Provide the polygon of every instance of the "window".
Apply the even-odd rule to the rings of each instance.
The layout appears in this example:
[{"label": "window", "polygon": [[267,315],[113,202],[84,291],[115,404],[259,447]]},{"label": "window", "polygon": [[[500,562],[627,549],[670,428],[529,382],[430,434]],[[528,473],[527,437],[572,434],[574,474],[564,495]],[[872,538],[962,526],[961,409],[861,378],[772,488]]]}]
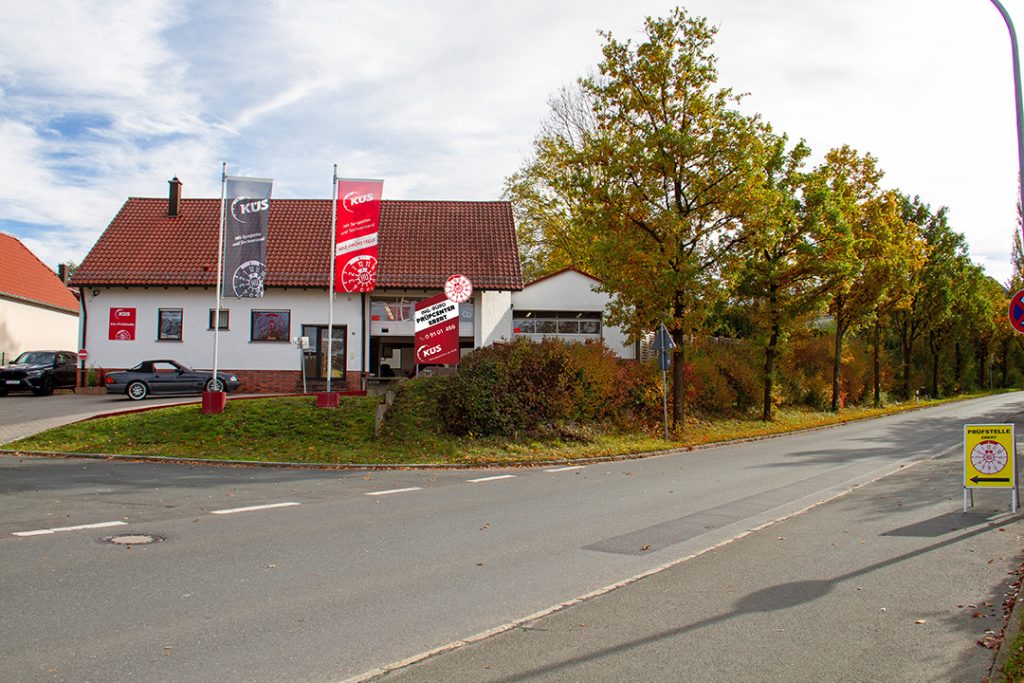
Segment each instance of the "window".
[{"label": "window", "polygon": [[[229,330],[229,310],[222,308],[220,310],[219,330]],[[214,321],[216,313],[216,309],[209,309],[208,327],[209,331],[214,329]]]},{"label": "window", "polygon": [[390,322],[409,321],[413,320],[413,310],[416,300],[407,298],[375,298],[371,300],[370,307],[371,321],[378,322]]},{"label": "window", "polygon": [[516,335],[526,335],[563,336],[568,339],[599,338],[601,334],[601,313],[590,311],[515,311],[513,315],[513,330]]},{"label": "window", "polygon": [[182,341],[182,309],[159,309],[158,314],[158,340],[165,341],[169,340],[178,341]]},{"label": "window", "polygon": [[253,310],[251,314],[251,341],[288,342],[290,335],[290,311],[286,310],[268,311]]}]

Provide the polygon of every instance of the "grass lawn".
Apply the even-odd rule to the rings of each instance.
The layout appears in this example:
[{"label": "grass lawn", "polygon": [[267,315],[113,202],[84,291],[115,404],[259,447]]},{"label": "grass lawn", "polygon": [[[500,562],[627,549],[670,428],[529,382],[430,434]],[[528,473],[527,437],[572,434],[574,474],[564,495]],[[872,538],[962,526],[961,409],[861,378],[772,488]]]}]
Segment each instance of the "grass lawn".
[{"label": "grass lawn", "polygon": [[374,415],[379,399],[367,397],[342,397],[338,409],[317,409],[314,396],[230,400],[222,415],[202,415],[198,405],[176,406],[82,422],[54,429],[7,445],[10,450],[76,453],[167,456],[201,459],[340,464],[435,464],[502,465],[588,458],[692,447],[716,442],[757,437],[883,415],[935,403],[895,405],[880,409],[852,408],[838,414],[800,410],[780,410],[775,421],[766,423],[756,418],[694,419],[667,444],[660,436],[660,431],[631,433],[601,433],[591,429],[570,439],[549,438],[544,440],[456,437],[439,433],[430,416],[429,397],[422,394],[390,409],[382,437],[374,438]]}]

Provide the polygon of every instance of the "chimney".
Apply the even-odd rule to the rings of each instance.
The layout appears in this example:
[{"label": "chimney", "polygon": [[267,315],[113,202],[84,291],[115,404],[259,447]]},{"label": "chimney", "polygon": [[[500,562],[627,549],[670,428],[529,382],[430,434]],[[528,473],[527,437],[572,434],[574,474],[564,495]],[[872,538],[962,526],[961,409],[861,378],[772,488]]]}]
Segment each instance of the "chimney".
[{"label": "chimney", "polygon": [[66,285],[69,277],[68,269],[67,265],[62,263],[58,265],[58,270],[57,274],[59,279]]},{"label": "chimney", "polygon": [[180,180],[175,176],[169,183],[168,217],[175,217],[181,214],[181,188],[182,184]]}]

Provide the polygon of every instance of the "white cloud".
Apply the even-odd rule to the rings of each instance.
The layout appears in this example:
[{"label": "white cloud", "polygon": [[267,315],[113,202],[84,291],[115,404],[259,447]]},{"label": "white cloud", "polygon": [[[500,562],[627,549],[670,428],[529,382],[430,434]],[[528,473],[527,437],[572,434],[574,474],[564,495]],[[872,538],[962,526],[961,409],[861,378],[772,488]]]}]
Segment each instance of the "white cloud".
[{"label": "white cloud", "polygon": [[[275,196],[329,197],[331,166],[338,162],[343,175],[384,177],[388,197],[494,199],[529,148],[553,92],[594,67],[601,57],[598,29],[610,29],[618,39],[637,38],[646,15],[666,16],[676,2],[596,0],[489,2],[441,0],[432,3],[271,0],[243,4],[195,0],[169,5],[148,0],[7,3],[0,37],[0,220],[33,224],[40,249],[78,260],[128,196],[164,196],[172,174],[183,178],[186,196],[217,196],[221,160],[235,173],[275,178]],[[966,233],[975,254],[992,274],[1005,281],[1016,194],[1016,154],[1008,38],[999,14],[984,0],[820,2],[813,0],[689,0],[686,9],[720,27],[716,48],[722,84],[751,93],[744,104],[795,138],[805,137],[819,157],[830,147],[847,143],[878,156],[888,182],[937,206],[949,204],[954,227]],[[1024,0],[1008,0],[1009,9],[1024,21]],[[45,232],[59,225],[66,238]]]}]

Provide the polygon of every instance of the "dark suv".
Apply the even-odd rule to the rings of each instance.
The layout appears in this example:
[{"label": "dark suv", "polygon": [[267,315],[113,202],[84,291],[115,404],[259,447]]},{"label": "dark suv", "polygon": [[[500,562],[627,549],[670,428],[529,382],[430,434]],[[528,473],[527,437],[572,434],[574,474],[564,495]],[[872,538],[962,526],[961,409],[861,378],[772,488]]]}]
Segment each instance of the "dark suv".
[{"label": "dark suv", "polygon": [[75,387],[78,357],[75,353],[67,351],[29,351],[21,354],[5,368],[0,369],[0,396],[5,396],[11,390],[30,390],[37,396],[51,395],[55,388]]}]

